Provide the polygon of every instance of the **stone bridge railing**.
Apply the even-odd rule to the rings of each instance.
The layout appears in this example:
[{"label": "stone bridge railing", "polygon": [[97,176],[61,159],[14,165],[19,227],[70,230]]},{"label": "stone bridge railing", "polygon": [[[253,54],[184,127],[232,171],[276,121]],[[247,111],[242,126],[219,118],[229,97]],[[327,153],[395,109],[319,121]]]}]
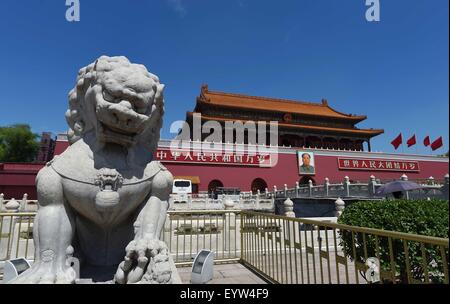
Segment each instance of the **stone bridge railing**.
[{"label": "stone bridge railing", "polygon": [[[281,190],[274,186],[272,192],[266,191],[265,195],[275,198],[308,198],[319,197],[324,198],[353,197],[369,198],[374,197],[377,189],[384,184],[372,175],[367,183],[352,183],[348,176],[344,177],[343,183],[330,183],[327,177],[322,185],[314,185],[312,181],[310,180],[308,185],[299,185],[297,181],[295,186],[290,188],[285,184]],[[436,182],[433,176],[426,180],[418,181],[417,182],[424,187],[418,190],[406,191],[406,198],[412,199],[429,198],[437,198],[448,199],[449,179],[449,175],[448,174],[444,176],[444,181],[441,183]],[[404,174],[399,178],[402,180],[408,180],[407,176]]]},{"label": "stone bridge railing", "polygon": [[[190,194],[185,196],[181,195],[172,194],[170,200],[171,210],[220,210],[229,209],[252,210],[273,210],[275,199],[290,198],[368,198],[375,197],[376,190],[383,184],[372,175],[367,183],[352,183],[347,175],[341,183],[330,183],[327,177],[322,185],[313,185],[311,180],[308,185],[299,185],[297,182],[294,187],[290,188],[285,184],[281,190],[274,186],[272,192],[267,189],[263,192],[258,190],[256,193],[248,192],[242,192],[238,195],[228,196],[220,196],[216,199],[211,197],[208,193]],[[410,191],[406,191],[406,198],[412,199],[439,198],[448,200],[449,194],[449,175],[446,174],[442,182],[438,182],[432,177],[426,180],[416,181],[424,187],[423,189]],[[38,207],[37,200],[29,200],[27,194],[23,195],[22,199],[16,200],[15,198],[7,199],[0,192],[0,211],[16,210],[24,212],[32,212],[36,211]],[[408,180],[407,175],[403,175],[399,178],[403,180]]]},{"label": "stone bridge railing", "polygon": [[[241,194],[236,196],[228,196],[220,197],[217,199],[212,198],[206,193],[183,195],[172,194],[169,201],[170,206],[170,210],[226,210],[230,209],[249,210],[274,210],[274,200],[271,195],[267,195],[259,193],[253,194],[250,192],[241,192]],[[0,212],[34,212],[38,210],[38,200],[28,200],[28,195],[24,194],[22,199],[6,199],[2,193],[0,193]]]},{"label": "stone bridge railing", "polygon": [[182,195],[172,194],[169,202],[171,210],[226,210],[230,209],[251,210],[274,210],[274,197],[258,192],[255,194],[248,192],[242,192],[238,195],[220,196],[217,198],[212,198],[210,194],[206,193]]},{"label": "stone bridge railing", "polygon": [[29,200],[28,198],[28,194],[25,193],[22,198],[23,199],[17,200],[14,198],[7,199],[5,198],[3,193],[0,193],[0,212],[9,212],[7,211],[16,212],[33,212],[37,211],[38,207],[38,201],[36,200]]}]

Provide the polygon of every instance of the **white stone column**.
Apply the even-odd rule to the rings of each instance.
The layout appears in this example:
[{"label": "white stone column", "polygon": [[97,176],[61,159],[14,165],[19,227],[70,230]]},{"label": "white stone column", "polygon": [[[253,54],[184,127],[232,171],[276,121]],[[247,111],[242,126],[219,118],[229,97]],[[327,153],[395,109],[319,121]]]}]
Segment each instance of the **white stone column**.
[{"label": "white stone column", "polygon": [[312,197],[312,193],[313,195],[312,190],[313,184],[312,180],[310,180],[308,181],[309,193],[309,197]]},{"label": "white stone column", "polygon": [[300,197],[299,196],[299,190],[300,186],[299,188],[299,183],[300,182],[296,181],[295,189],[296,193],[296,198]]},{"label": "white stone column", "polygon": [[[404,174],[399,178],[403,181],[408,181],[408,178],[406,174]],[[407,200],[409,200],[409,191],[405,191],[406,199]]]},{"label": "white stone column", "polygon": [[188,194],[188,202],[187,200],[189,210],[193,209],[192,208],[192,194]]},{"label": "white stone column", "polygon": [[5,206],[6,211],[9,213],[15,213],[19,212],[21,206],[19,202],[13,198],[12,199],[8,201],[8,202]]},{"label": "white stone column", "polygon": [[[15,228],[16,216],[5,216],[3,219],[3,227],[1,232],[0,230],[0,234],[9,234],[9,240],[10,238],[9,247],[7,241],[1,242],[4,243],[0,249],[0,258],[10,259],[12,252],[12,248],[15,248],[17,244],[13,244],[15,239],[20,240],[17,238],[15,238]],[[20,204],[14,197],[6,203],[5,208],[7,213],[18,213],[20,208]]]},{"label": "white stone column", "polygon": [[350,196],[350,183],[349,178],[350,177],[346,176],[344,178],[344,184],[343,182],[345,196],[348,197]]},{"label": "white stone column", "polygon": [[328,197],[329,195],[329,187],[330,183],[329,182],[329,178],[327,177],[326,176],[324,185],[325,191],[325,196]]},{"label": "white stone column", "polygon": [[444,176],[444,184],[441,188],[442,194],[443,194],[443,198],[448,200],[449,198],[449,187],[450,177],[448,173]]},{"label": "white stone column", "polygon": [[225,211],[226,210],[232,210],[234,208],[235,204],[231,199],[226,198],[223,203]]},{"label": "white stone column", "polygon": [[257,211],[258,210],[260,205],[260,198],[261,194],[259,189],[258,189],[256,194],[256,198],[255,203]]},{"label": "white stone column", "polygon": [[338,198],[335,202],[335,213],[334,211],[335,217],[339,217],[342,213],[345,207],[345,202],[340,198]]},{"label": "white stone column", "polygon": [[0,193],[0,212],[4,210],[4,205],[3,207],[4,201],[4,194],[2,193]]},{"label": "white stone column", "polygon": [[368,189],[369,191],[369,196],[374,196],[376,191],[376,186],[375,188],[376,183],[376,179],[374,175],[371,175],[369,181]]},{"label": "white stone column", "polygon": [[27,209],[28,204],[27,203],[28,199],[28,195],[26,192],[23,196],[22,200],[22,204],[21,204],[22,206],[21,211],[25,211],[25,212],[29,211]]},{"label": "white stone column", "polygon": [[294,205],[293,201],[289,198],[287,198],[284,202],[284,215],[287,217],[294,217],[295,219],[295,214],[293,210],[294,206]]},{"label": "white stone column", "polygon": [[406,181],[408,180],[408,176],[405,174],[403,174],[400,178],[401,180]]}]

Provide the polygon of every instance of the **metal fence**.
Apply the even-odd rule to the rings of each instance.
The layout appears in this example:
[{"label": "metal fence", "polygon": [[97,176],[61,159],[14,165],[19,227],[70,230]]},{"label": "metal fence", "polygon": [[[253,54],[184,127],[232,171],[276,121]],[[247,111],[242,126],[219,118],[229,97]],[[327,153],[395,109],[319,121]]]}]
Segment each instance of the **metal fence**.
[{"label": "metal fence", "polygon": [[22,257],[33,260],[34,258],[34,253],[33,234],[32,230],[34,218],[36,214],[35,212],[31,212],[27,213],[0,213],[0,261]]},{"label": "metal fence", "polygon": [[215,261],[219,262],[234,261],[239,261],[240,257],[240,211],[236,210],[207,210],[201,211],[169,211],[161,237],[167,244],[176,265],[187,265],[192,264],[196,254],[203,249],[211,250],[215,252]]},{"label": "metal fence", "polygon": [[[354,283],[358,284],[371,282],[371,276],[379,270],[379,283],[448,283],[448,269],[449,239],[444,239],[375,229],[356,227],[299,218],[291,218],[254,212],[243,211],[241,214],[242,250],[241,262],[261,275],[271,282],[287,284],[311,284],[326,283],[343,284]],[[373,266],[377,268],[370,268],[366,263],[369,259],[374,262]]]},{"label": "metal fence", "polygon": [[[294,284],[307,284],[330,283],[338,284],[355,283],[368,283],[371,268],[366,264],[372,258],[376,258],[381,283],[448,283],[449,243],[448,239],[423,236],[375,229],[356,227],[309,219],[284,217],[266,213],[236,210],[201,210],[196,211],[169,211],[161,237],[167,244],[176,265],[190,265],[198,252],[203,249],[214,250],[216,262],[240,262],[273,283]],[[35,213],[0,213],[0,261],[23,257],[34,260],[34,248],[32,230]]]},{"label": "metal fence", "polygon": [[[166,242],[176,265],[187,265],[192,264],[196,254],[203,249],[211,250],[215,252],[215,260],[219,262],[236,261],[240,260],[240,211],[236,210],[209,210],[207,211],[169,211],[160,238]],[[0,261],[23,257],[34,260],[33,223],[36,212],[25,213],[18,212],[16,213],[0,213]]]}]

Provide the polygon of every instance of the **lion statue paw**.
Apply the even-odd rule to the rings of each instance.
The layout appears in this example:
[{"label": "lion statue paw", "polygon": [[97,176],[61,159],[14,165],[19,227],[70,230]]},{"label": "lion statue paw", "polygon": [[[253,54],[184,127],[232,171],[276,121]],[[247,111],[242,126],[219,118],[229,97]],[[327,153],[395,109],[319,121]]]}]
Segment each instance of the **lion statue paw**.
[{"label": "lion statue paw", "polygon": [[151,284],[172,284],[172,272],[170,262],[169,250],[164,242],[157,240],[152,240],[140,239],[131,241],[126,250],[126,255],[123,262],[119,266],[115,278],[115,282],[119,284],[130,284],[134,283]]}]

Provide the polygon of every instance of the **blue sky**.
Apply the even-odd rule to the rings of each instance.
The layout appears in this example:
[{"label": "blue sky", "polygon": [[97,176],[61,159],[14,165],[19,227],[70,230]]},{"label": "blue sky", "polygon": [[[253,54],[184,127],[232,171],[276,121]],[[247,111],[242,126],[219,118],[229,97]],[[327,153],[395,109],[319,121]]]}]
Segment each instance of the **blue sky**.
[{"label": "blue sky", "polygon": [[[357,126],[363,128],[385,128],[385,133],[372,140],[373,150],[392,152],[391,140],[401,131],[406,138],[416,132],[420,143],[426,134],[433,139],[443,135],[445,147],[435,152],[442,153],[448,150],[449,131],[448,40],[448,0],[381,0],[381,21],[369,23],[365,18],[365,0],[285,0],[281,1],[239,0],[216,1],[208,0],[81,0],[81,22],[68,23],[65,18],[65,0],[1,0],[0,8],[0,124],[29,123],[35,132],[50,131],[57,133],[67,130],[64,115],[67,105],[67,93],[74,85],[77,71],[101,55],[126,55],[132,62],[142,63],[165,83],[166,116],[162,136],[169,139],[170,122],[185,119],[185,112],[193,109],[202,83],[208,83],[210,89],[214,90],[318,102],[326,97],[330,105],[339,111],[367,115],[368,119]],[[409,153],[431,153],[419,143],[418,148],[404,149]]]}]

